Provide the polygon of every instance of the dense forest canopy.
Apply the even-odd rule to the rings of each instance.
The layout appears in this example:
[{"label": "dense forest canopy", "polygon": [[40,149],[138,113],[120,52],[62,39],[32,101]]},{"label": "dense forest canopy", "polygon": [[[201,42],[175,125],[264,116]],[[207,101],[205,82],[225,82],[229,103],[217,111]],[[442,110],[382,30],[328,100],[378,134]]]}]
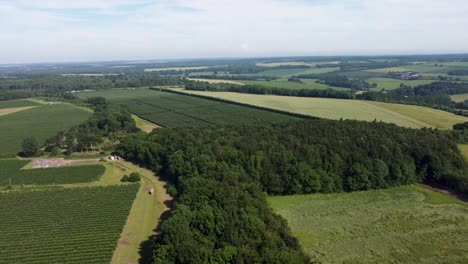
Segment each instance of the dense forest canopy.
[{"label": "dense forest canopy", "polygon": [[171,216],[163,223],[160,236],[155,247],[156,262],[185,263],[220,262],[249,263],[305,263],[309,261],[303,254],[296,240],[291,236],[286,223],[269,209],[263,192],[275,195],[366,190],[424,182],[434,181],[468,193],[468,179],[463,173],[466,164],[450,134],[431,129],[413,130],[377,122],[337,121],[314,120],[268,125],[212,126],[157,130],[149,135],[136,135],[129,137],[118,147],[117,152],[127,159],[154,170],[175,184],[177,191],[177,201]]}]

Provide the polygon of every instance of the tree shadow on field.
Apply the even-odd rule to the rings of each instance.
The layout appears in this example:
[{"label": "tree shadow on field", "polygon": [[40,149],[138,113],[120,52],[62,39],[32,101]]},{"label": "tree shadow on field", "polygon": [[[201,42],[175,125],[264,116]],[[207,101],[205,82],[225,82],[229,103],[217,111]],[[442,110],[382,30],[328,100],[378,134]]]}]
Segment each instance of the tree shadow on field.
[{"label": "tree shadow on field", "polygon": [[[153,263],[153,254],[155,243],[160,239],[161,239],[160,235],[162,223],[172,215],[172,211],[175,201],[176,198],[164,201],[164,204],[167,206],[168,210],[164,211],[161,215],[156,227],[153,231],[157,234],[151,235],[148,239],[140,243],[139,252],[140,257],[139,264],[149,264]],[[168,178],[159,175],[160,180],[168,183]],[[168,185],[167,183],[163,186],[167,193]]]}]

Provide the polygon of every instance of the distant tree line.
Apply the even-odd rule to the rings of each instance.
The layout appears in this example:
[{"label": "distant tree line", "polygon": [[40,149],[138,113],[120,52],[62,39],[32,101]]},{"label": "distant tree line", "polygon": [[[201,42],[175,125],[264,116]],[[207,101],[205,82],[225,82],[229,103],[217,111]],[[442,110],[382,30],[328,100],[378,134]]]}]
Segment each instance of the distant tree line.
[{"label": "distant tree line", "polygon": [[217,79],[224,80],[248,80],[252,81],[259,80],[273,81],[278,79],[278,77],[271,76],[253,75],[190,75],[190,78],[212,79],[217,80]]},{"label": "distant tree line", "polygon": [[468,69],[462,69],[458,70],[452,70],[448,72],[449,75],[462,76],[467,76],[468,74]]},{"label": "distant tree line", "polygon": [[70,91],[89,90],[95,90],[117,88],[153,86],[157,85],[162,86],[182,85],[184,82],[181,78],[167,77],[163,77],[152,75],[115,75],[93,76],[83,76],[79,75],[69,76],[56,76],[47,75],[43,76],[29,76],[5,78],[0,78],[0,100],[5,100],[23,98],[38,96],[63,96]]},{"label": "distant tree line", "polygon": [[285,222],[270,210],[262,191],[274,195],[341,192],[384,188],[421,182],[437,182],[464,192],[468,191],[467,177],[463,174],[466,164],[450,133],[429,129],[416,130],[401,128],[395,125],[373,122],[313,120],[270,125],[251,125],[196,127],[158,130],[148,135],[134,135],[126,138],[116,151],[127,159],[153,170],[166,177],[175,184],[177,191],[177,201],[171,216],[162,224],[161,235],[157,240],[154,254],[156,263],[226,263],[308,263],[297,242],[291,235]]},{"label": "distant tree line", "polygon": [[304,74],[300,75],[294,76],[294,78],[303,79],[318,79],[317,83],[322,83],[330,86],[347,88],[355,90],[366,90],[372,87],[376,87],[376,85],[372,85],[365,81],[356,78],[352,79],[348,78],[346,75],[330,74]]}]

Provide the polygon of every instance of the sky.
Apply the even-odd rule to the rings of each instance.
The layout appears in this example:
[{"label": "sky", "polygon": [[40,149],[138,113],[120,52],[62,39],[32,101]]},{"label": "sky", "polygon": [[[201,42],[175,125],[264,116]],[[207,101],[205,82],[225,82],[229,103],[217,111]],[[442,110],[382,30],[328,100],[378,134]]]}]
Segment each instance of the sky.
[{"label": "sky", "polygon": [[160,59],[294,56],[422,54],[437,53],[468,53],[468,0],[234,0],[78,0],[0,0],[0,64],[17,63],[89,61],[144,60]]}]

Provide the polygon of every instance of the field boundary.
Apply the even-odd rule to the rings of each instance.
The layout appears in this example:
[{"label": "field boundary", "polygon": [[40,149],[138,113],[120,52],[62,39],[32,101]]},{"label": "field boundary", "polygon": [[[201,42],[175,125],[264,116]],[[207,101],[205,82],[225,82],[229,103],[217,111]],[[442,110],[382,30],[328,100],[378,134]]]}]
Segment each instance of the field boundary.
[{"label": "field boundary", "polygon": [[[158,91],[161,91],[171,93],[188,96],[196,97],[224,103],[235,105],[252,108],[256,109],[290,116],[305,119],[311,119],[313,120],[322,119],[320,118],[308,115],[298,114],[300,113],[294,113],[286,111],[270,108],[259,106],[252,105],[250,104],[237,102],[209,96],[203,95],[186,93],[184,92],[171,89],[160,89],[162,90],[157,89]],[[156,90],[156,89],[155,89],[151,88],[149,89]]]}]

